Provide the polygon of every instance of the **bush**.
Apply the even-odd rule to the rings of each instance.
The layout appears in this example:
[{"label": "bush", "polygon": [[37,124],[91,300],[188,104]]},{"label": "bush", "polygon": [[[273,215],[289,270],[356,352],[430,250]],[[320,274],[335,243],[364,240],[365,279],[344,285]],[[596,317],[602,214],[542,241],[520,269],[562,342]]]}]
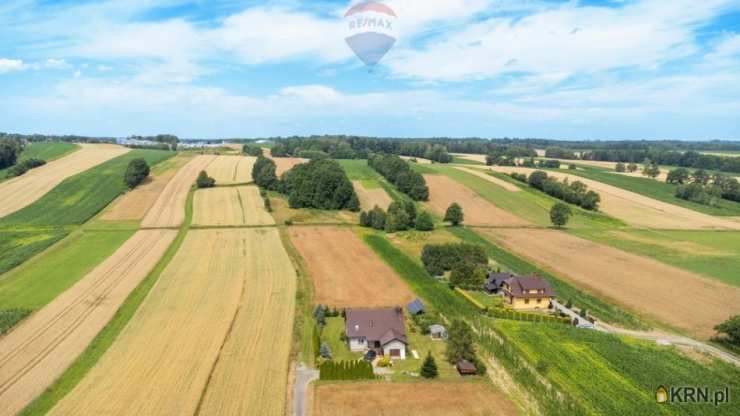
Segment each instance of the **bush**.
[{"label": "bush", "polygon": [[30,314],[32,312],[26,309],[14,308],[15,309],[4,310],[0,310],[0,335],[4,335],[7,331]]},{"label": "bush", "polygon": [[198,176],[196,182],[197,187],[201,189],[206,188],[210,188],[215,186],[215,179],[208,176],[208,175],[205,171],[201,171]]},{"label": "bush", "polygon": [[434,224],[433,219],[431,215],[425,211],[422,211],[418,216],[416,220],[415,228],[419,231],[430,231],[434,230]]},{"label": "bush", "polygon": [[430,350],[428,354],[423,363],[420,370],[420,375],[427,379],[432,379],[438,377],[438,369],[435,361],[432,355]]},{"label": "bush", "polygon": [[375,379],[372,366],[371,364],[363,360],[357,361],[341,361],[337,362],[333,361],[326,361],[319,366],[320,377],[319,375],[320,380],[356,380]]},{"label": "bush", "polygon": [[20,176],[32,169],[45,165],[47,163],[43,160],[39,159],[28,159],[9,168],[6,172],[5,176],[8,178]]},{"label": "bush", "polygon": [[274,161],[263,156],[259,156],[253,167],[252,176],[255,184],[261,188],[269,190],[277,190],[278,184],[278,180],[276,174],[276,165]]},{"label": "bush", "polygon": [[448,208],[444,217],[444,221],[450,222],[453,226],[457,226],[461,224],[464,220],[464,215],[462,207],[456,203],[452,203]]},{"label": "bush", "polygon": [[319,350],[319,354],[322,358],[330,360],[332,358],[332,354],[331,349],[329,345],[325,343],[322,343]]},{"label": "bush", "polygon": [[552,224],[559,228],[563,227],[569,222],[572,212],[568,206],[562,203],[557,203],[551,208],[550,215]]},{"label": "bush", "polygon": [[726,321],[718,325],[714,328],[718,333],[726,336],[729,343],[737,347],[740,347],[740,315],[734,315]]},{"label": "bush", "polygon": [[460,261],[452,268],[452,272],[450,278],[450,283],[458,287],[468,290],[481,290],[485,284],[486,274],[485,268],[479,264],[468,262]]},{"label": "bush", "polygon": [[481,246],[463,243],[448,243],[444,244],[428,244],[423,247],[421,259],[425,268],[431,275],[436,276],[444,274],[444,272],[452,270],[458,263],[463,262],[484,266],[488,264],[488,257],[483,247]]},{"label": "bush", "polygon": [[150,172],[150,167],[144,159],[138,158],[130,161],[128,166],[124,175],[124,181],[129,189],[133,189],[140,184],[149,176]]},{"label": "bush", "polygon": [[377,362],[378,367],[390,367],[392,363],[390,358],[386,356],[379,358],[378,364]]},{"label": "bush", "polygon": [[688,185],[681,185],[677,187],[676,196],[679,198],[705,205],[716,206],[722,197],[722,191],[719,187],[712,185],[705,186],[700,183],[695,182]]},{"label": "bush", "polygon": [[245,144],[243,147],[243,153],[250,156],[256,156],[258,157],[263,155],[263,151],[262,149],[259,145],[253,144]]},{"label": "bush", "polygon": [[527,183],[528,180],[526,174],[521,174],[514,172],[513,171],[510,175],[512,178],[518,181],[525,183]]}]

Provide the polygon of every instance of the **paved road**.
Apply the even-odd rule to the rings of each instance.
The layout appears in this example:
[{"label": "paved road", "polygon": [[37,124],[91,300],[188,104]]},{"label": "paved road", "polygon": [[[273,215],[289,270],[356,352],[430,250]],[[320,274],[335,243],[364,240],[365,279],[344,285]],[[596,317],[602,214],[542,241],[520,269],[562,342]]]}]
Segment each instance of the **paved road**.
[{"label": "paved road", "polygon": [[308,367],[303,363],[299,363],[296,368],[296,377],[294,385],[294,393],[293,397],[294,407],[293,416],[307,416],[308,401],[307,392],[309,383],[319,378],[319,371]]}]

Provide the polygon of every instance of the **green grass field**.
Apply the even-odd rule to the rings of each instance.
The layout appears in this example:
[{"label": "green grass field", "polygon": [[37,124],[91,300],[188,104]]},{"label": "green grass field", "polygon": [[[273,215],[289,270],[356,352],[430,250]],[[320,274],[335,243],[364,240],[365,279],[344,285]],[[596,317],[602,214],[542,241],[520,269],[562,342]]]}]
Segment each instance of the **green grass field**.
[{"label": "green grass field", "polygon": [[453,156],[453,159],[451,163],[455,164],[470,165],[474,165],[485,166],[485,163],[473,160],[462,158],[458,156]]},{"label": "green grass field", "polygon": [[684,200],[675,196],[676,186],[667,183],[652,179],[616,174],[611,171],[603,169],[591,167],[586,167],[575,171],[568,171],[568,173],[594,180],[623,189],[661,201],[679,206],[699,212],[715,216],[740,216],[740,203],[722,199],[716,207],[700,204]]},{"label": "green grass field", "polygon": [[[668,387],[689,386],[706,387],[717,389],[728,387],[734,392],[740,388],[740,369],[720,361],[698,362],[684,356],[672,347],[661,347],[651,343],[638,341],[594,331],[582,330],[560,325],[537,325],[500,320],[493,322],[493,328],[507,340],[506,345],[513,346],[519,356],[524,358],[531,366],[538,367],[539,374],[555,385],[577,403],[579,407],[566,414],[631,415],[737,415],[737,405],[732,403],[716,407],[709,404],[684,404],[658,405],[655,400],[655,391],[660,384]],[[498,357],[503,357],[496,341],[483,340],[489,346],[493,345]]]},{"label": "green grass field", "polygon": [[63,142],[36,142],[30,144],[20,155],[20,161],[31,159],[40,159],[49,162],[60,158],[82,148],[78,144]]},{"label": "green grass field", "polygon": [[338,361],[344,360],[353,361],[361,359],[363,354],[359,352],[351,352],[346,343],[341,338],[345,331],[345,327],[344,318],[338,317],[326,318],[326,326],[322,329],[321,338],[322,343],[326,343],[329,347],[331,351],[333,360]]},{"label": "green grass field", "polygon": [[25,261],[63,238],[69,232],[64,229],[47,229],[49,230],[27,231],[0,230],[0,275],[5,272],[21,264]]},{"label": "green grass field", "polygon": [[32,310],[38,310],[74,284],[119,248],[135,231],[125,231],[95,232],[81,231],[73,233],[47,251],[44,255],[33,259],[27,262],[3,276],[0,280],[0,309],[22,308]]}]

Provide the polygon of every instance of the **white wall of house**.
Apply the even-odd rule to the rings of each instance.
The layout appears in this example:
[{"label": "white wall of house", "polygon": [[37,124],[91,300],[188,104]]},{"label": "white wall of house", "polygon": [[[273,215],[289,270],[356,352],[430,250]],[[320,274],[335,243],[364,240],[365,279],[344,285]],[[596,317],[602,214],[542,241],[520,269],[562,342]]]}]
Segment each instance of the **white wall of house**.
[{"label": "white wall of house", "polygon": [[[399,341],[392,341],[387,344],[383,346],[383,350],[384,356],[392,358],[405,359],[406,357],[406,345]],[[394,357],[391,354],[391,350],[396,350],[400,350],[400,356]]]},{"label": "white wall of house", "polygon": [[365,338],[359,338],[352,337],[354,338],[349,338],[349,347],[350,351],[355,352],[361,352],[366,350],[367,348],[367,342]]}]

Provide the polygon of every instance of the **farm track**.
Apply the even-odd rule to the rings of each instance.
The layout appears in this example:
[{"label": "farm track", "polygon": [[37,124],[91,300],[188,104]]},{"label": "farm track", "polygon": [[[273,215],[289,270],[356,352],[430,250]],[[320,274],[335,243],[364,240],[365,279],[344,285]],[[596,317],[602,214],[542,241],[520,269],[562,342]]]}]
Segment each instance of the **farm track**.
[{"label": "farm track", "polygon": [[66,179],[103,163],[109,160],[127,153],[130,149],[114,145],[100,144],[80,144],[82,148],[66,156],[34,169],[19,177],[0,183],[0,218],[16,212],[38,200]]},{"label": "farm track", "polygon": [[194,183],[200,171],[205,170],[215,160],[215,156],[208,156],[202,155],[195,158],[182,168],[178,172],[169,182],[143,220],[141,226],[146,229],[157,228],[177,228],[181,226],[185,219],[185,204],[187,195]]},{"label": "farm track", "polygon": [[278,236],[277,229],[192,230],[136,314],[110,349],[72,392],[52,409],[51,414],[67,415],[132,414],[146,415],[169,414],[187,415],[194,414],[282,414],[285,404],[295,291],[295,273]]},{"label": "farm track", "polygon": [[56,380],[86,347],[113,316],[132,290],[145,278],[175,237],[176,231],[140,231],[131,238],[115,253],[76,284],[38,312],[33,315],[0,341],[0,400],[4,405],[0,410],[0,415],[15,415]]}]

